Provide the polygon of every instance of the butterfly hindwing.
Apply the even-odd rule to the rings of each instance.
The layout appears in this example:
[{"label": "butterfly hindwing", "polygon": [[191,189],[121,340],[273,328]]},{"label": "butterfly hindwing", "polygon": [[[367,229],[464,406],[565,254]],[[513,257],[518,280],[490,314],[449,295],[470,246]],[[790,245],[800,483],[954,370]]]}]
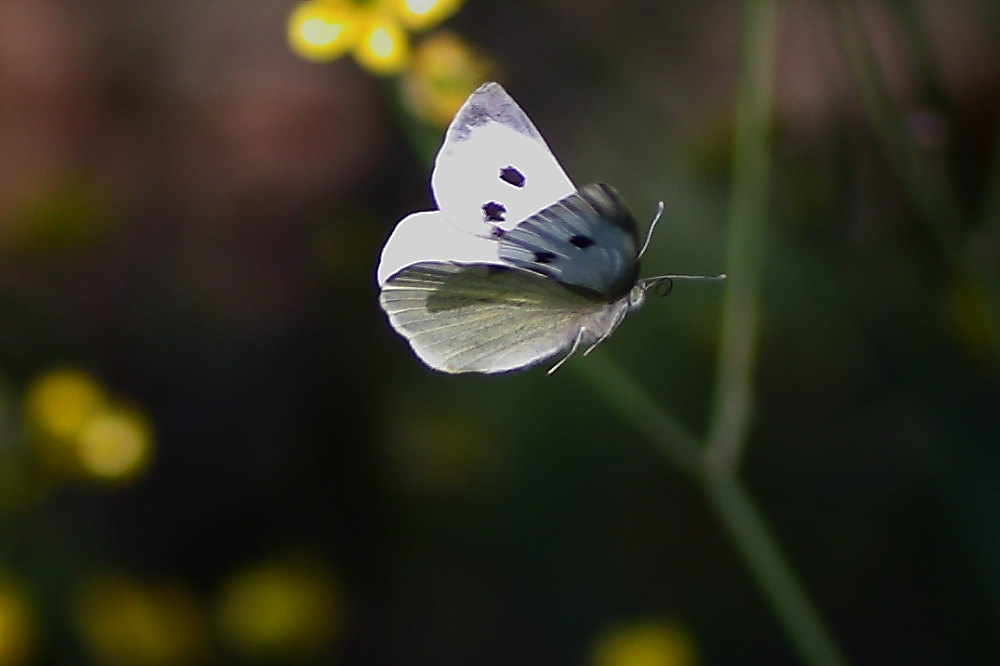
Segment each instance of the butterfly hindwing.
[{"label": "butterfly hindwing", "polygon": [[579,339],[581,344],[592,344],[612,330],[623,317],[628,307],[627,300],[609,304],[563,287],[560,283],[533,272],[498,265],[476,264],[468,265],[428,262],[409,266],[387,280],[380,295],[380,302],[394,328],[406,338],[419,358],[433,368],[447,372],[503,372],[533,365],[568,349]]},{"label": "butterfly hindwing", "polygon": [[502,261],[543,274],[567,285],[592,291],[609,301],[621,298],[632,288],[638,278],[638,232],[632,215],[615,191],[607,185],[591,184],[562,199],[531,216],[512,229],[499,235],[499,257]]},{"label": "butterfly hindwing", "polygon": [[383,248],[376,274],[378,285],[383,285],[389,277],[407,266],[421,262],[489,263],[498,262],[498,250],[496,240],[467,232],[451,224],[441,211],[424,211],[410,214],[398,223]]}]

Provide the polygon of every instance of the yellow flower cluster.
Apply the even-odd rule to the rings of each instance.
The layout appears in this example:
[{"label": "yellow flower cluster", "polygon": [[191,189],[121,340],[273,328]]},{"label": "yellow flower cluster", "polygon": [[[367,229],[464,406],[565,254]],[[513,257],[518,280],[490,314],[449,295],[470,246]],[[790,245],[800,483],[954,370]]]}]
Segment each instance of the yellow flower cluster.
[{"label": "yellow flower cluster", "polygon": [[463,0],[307,0],[297,6],[290,15],[288,23],[288,39],[292,49],[302,57],[317,61],[329,61],[351,52],[360,65],[371,72],[383,75],[400,73],[408,63],[410,54],[409,31],[420,31],[439,23],[456,12]]},{"label": "yellow flower cluster", "polygon": [[152,455],[153,443],[150,425],[139,411],[114,401],[97,382],[85,373],[74,369],[61,369],[49,372],[37,378],[30,387],[25,398],[26,424],[43,466],[57,476],[105,481],[126,481],[134,478],[147,469]]},{"label": "yellow flower cluster", "polygon": [[695,666],[697,662],[696,651],[692,637],[684,628],[674,622],[662,619],[650,619],[613,626],[599,636],[592,647],[589,662],[591,666]]},{"label": "yellow flower cluster", "polygon": [[98,657],[99,663],[156,666],[197,662],[207,649],[207,639],[202,612],[193,594],[185,588],[171,584],[148,585],[118,574],[103,574],[89,581],[78,590],[73,607],[77,630],[90,652]]},{"label": "yellow flower cluster", "polygon": [[428,37],[415,52],[402,82],[404,102],[412,112],[437,127],[445,127],[470,93],[484,81],[492,77],[494,67],[487,59],[475,53],[455,34],[445,31],[440,31]]},{"label": "yellow flower cluster", "polygon": [[486,58],[478,54],[456,35],[445,31],[437,31],[424,38],[415,46],[411,46],[411,33],[421,31],[436,25],[456,12],[463,0],[305,0],[292,11],[287,24],[289,46],[301,57],[318,62],[330,61],[350,53],[361,67],[377,75],[402,75],[402,100],[415,115],[436,126],[445,126],[471,91],[491,76],[494,67]]},{"label": "yellow flower cluster", "polygon": [[216,608],[216,618],[221,636],[230,649],[248,658],[268,658],[277,660],[291,656],[304,657],[321,653],[329,647],[338,634],[341,622],[341,599],[332,576],[319,561],[309,557],[291,556],[251,566],[234,574],[221,589]]},{"label": "yellow flower cluster", "polygon": [[[298,663],[312,660],[330,649],[340,632],[343,601],[333,576],[317,557],[293,555],[277,557],[236,571],[207,603],[186,585],[175,582],[150,582],[120,573],[98,573],[77,587],[70,606],[72,625],[94,663],[156,666],[213,662],[218,647],[248,663]],[[4,585],[0,578],[0,631],[4,630]],[[3,643],[0,639],[0,666],[16,666],[24,662],[4,661]],[[24,612],[7,613],[20,619]],[[33,630],[23,640],[33,640]]]}]

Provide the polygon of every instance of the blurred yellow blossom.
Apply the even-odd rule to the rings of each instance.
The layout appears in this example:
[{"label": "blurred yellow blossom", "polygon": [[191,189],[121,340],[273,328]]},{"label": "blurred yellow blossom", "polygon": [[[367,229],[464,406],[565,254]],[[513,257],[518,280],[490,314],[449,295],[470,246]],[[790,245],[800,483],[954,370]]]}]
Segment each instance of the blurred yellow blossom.
[{"label": "blurred yellow blossom", "polygon": [[456,35],[447,31],[440,31],[430,36],[420,44],[413,54],[412,63],[403,80],[403,95],[409,109],[435,126],[445,127],[471,92],[485,80],[492,78],[493,66],[487,59],[477,53]]},{"label": "blurred yellow blossom", "polygon": [[421,494],[459,494],[483,492],[493,488],[504,468],[504,459],[497,441],[486,433],[474,416],[442,411],[424,403],[418,402],[393,414],[392,419],[386,419],[388,428],[385,434],[385,454],[390,478],[401,490]]},{"label": "blurred yellow blossom", "polygon": [[690,634],[677,624],[664,620],[647,620],[612,627],[597,638],[592,648],[589,662],[591,666],[694,666],[696,662],[696,651]]},{"label": "blurred yellow blossom", "polygon": [[287,23],[288,42],[292,50],[303,58],[315,61],[330,61],[350,51],[361,66],[375,74],[384,75],[396,74],[408,66],[410,55],[410,40],[407,30],[421,30],[435,25],[453,14],[461,6],[461,0],[306,0],[293,9]]},{"label": "blurred yellow blossom", "polygon": [[207,636],[203,613],[191,592],[175,585],[145,585],[123,576],[108,574],[92,579],[78,592],[74,609],[74,620],[81,637],[97,663],[110,665],[155,666],[197,662],[204,657],[207,647]]},{"label": "blurred yellow blossom", "polygon": [[12,581],[0,574],[0,666],[16,666],[30,663],[36,641],[36,619],[33,607],[23,590]]},{"label": "blurred yellow blossom", "polygon": [[248,568],[235,574],[222,589],[217,606],[217,617],[222,636],[235,651],[256,658],[279,658],[314,655],[329,647],[341,624],[340,601],[335,583],[327,570],[318,563],[307,560],[292,559],[267,563]]},{"label": "blurred yellow blossom", "polygon": [[289,43],[293,51],[302,57],[310,60],[323,61],[332,60],[346,53],[355,42],[358,25],[353,7],[349,3],[339,2],[323,2],[314,0],[302,3],[294,9],[289,17],[287,29]]},{"label": "blurred yellow blossom", "polygon": [[49,471],[64,477],[76,477],[104,481],[125,481],[133,479],[146,470],[152,456],[153,442],[152,431],[145,417],[136,409],[123,407],[114,401],[96,380],[77,369],[59,369],[42,374],[30,385],[25,398],[26,423],[41,462]]},{"label": "blurred yellow blossom", "polygon": [[97,413],[87,423],[79,435],[78,452],[82,469],[95,478],[118,481],[131,479],[145,470],[151,457],[152,441],[150,429],[145,419],[138,412],[120,408],[110,408]]},{"label": "blurred yellow blossom", "polygon": [[365,23],[354,49],[354,57],[363,67],[376,74],[385,75],[397,73],[405,67],[409,58],[410,49],[408,36],[394,19],[383,17],[376,17]]},{"label": "blurred yellow blossom", "polygon": [[71,475],[79,470],[75,442],[87,423],[106,403],[107,397],[101,387],[87,374],[75,369],[57,369],[41,375],[29,386],[25,398],[26,423],[33,437],[43,464],[56,474]]},{"label": "blurred yellow blossom", "polygon": [[73,369],[57,369],[37,377],[28,390],[25,401],[28,420],[40,429],[43,434],[62,439],[68,439],[77,435],[84,425],[102,405],[106,398],[103,391],[93,379],[81,371]]},{"label": "blurred yellow blossom", "polygon": [[409,28],[413,30],[422,30],[437,24],[451,16],[460,8],[463,0],[396,0],[398,14]]}]

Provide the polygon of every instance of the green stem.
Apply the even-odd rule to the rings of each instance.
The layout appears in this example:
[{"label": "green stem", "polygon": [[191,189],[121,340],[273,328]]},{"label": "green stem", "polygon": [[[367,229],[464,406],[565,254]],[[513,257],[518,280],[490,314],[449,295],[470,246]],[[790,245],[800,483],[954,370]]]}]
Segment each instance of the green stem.
[{"label": "green stem", "polygon": [[580,373],[606,401],[610,405],[617,410],[620,416],[645,436],[659,454],[688,474],[694,476],[699,475],[701,470],[701,453],[696,437],[675,418],[664,410],[620,368],[600,353],[596,353],[577,363],[570,363],[569,367]]},{"label": "green stem", "polygon": [[813,666],[842,666],[846,663],[804,591],[794,572],[765,523],[758,508],[738,479],[727,473],[709,478],[704,488],[709,499],[739,553],[774,610],[779,621],[797,649],[804,662]]},{"label": "green stem", "polygon": [[770,144],[774,74],[779,11],[777,0],[749,0],[746,6],[734,143],[733,186],[726,268],[731,276],[723,305],[718,370],[704,461],[704,490],[751,573],[803,660],[814,666],[834,666],[846,663],[753,501],[737,478],[738,467],[749,437],[753,399],[753,379],[759,338],[764,266],[764,242],[770,184]]},{"label": "green stem", "polygon": [[759,336],[763,269],[763,240],[770,181],[770,128],[778,10],[778,0],[748,0],[743,38],[734,153],[734,189],[726,267],[730,277],[723,306],[718,371],[711,412],[707,445],[702,449],[691,434],[616,367],[597,355],[577,365],[596,389],[667,458],[700,482],[710,503],[767,601],[804,661],[812,666],[841,666],[846,663],[762,517],[759,510],[737,478],[739,462],[749,434],[755,363]]},{"label": "green stem", "polygon": [[726,267],[729,278],[724,298],[719,350],[719,365],[712,404],[708,440],[708,455],[716,461],[712,464],[737,467],[747,438],[752,400],[752,382],[758,341],[763,270],[763,240],[770,179],[770,153],[769,149],[773,80],[778,13],[776,0],[752,0],[747,3],[743,37],[734,144],[733,198],[730,215]]}]

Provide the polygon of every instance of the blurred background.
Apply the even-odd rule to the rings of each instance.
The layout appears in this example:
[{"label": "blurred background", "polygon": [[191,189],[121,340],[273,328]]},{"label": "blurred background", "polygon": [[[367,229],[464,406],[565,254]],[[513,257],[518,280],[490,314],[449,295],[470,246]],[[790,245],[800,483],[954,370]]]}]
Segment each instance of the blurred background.
[{"label": "blurred background", "polygon": [[[174,0],[4,0],[0,5],[0,664],[311,664],[668,666],[796,663],[796,654],[694,483],[662,460],[581,378],[579,357],[550,378],[540,370],[494,378],[439,376],[418,363],[378,310],[374,271],[381,245],[398,218],[431,206],[428,173],[444,127],[465,95],[484,79],[499,79],[528,112],[576,184],[613,182],[644,225],[662,198],[667,209],[644,263],[644,274],[724,272],[742,2],[582,2]],[[832,2],[781,2],[763,322],[754,428],[743,472],[750,488],[842,650],[853,664],[994,664],[1000,657],[1000,347],[989,323],[995,322],[1000,242],[1000,6],[988,0],[864,2],[864,34],[903,122],[891,128],[872,120]],[[667,299],[653,299],[598,350],[696,433],[705,429],[724,286],[679,284]],[[893,138],[911,147],[933,178],[915,186],[891,148]]]}]

